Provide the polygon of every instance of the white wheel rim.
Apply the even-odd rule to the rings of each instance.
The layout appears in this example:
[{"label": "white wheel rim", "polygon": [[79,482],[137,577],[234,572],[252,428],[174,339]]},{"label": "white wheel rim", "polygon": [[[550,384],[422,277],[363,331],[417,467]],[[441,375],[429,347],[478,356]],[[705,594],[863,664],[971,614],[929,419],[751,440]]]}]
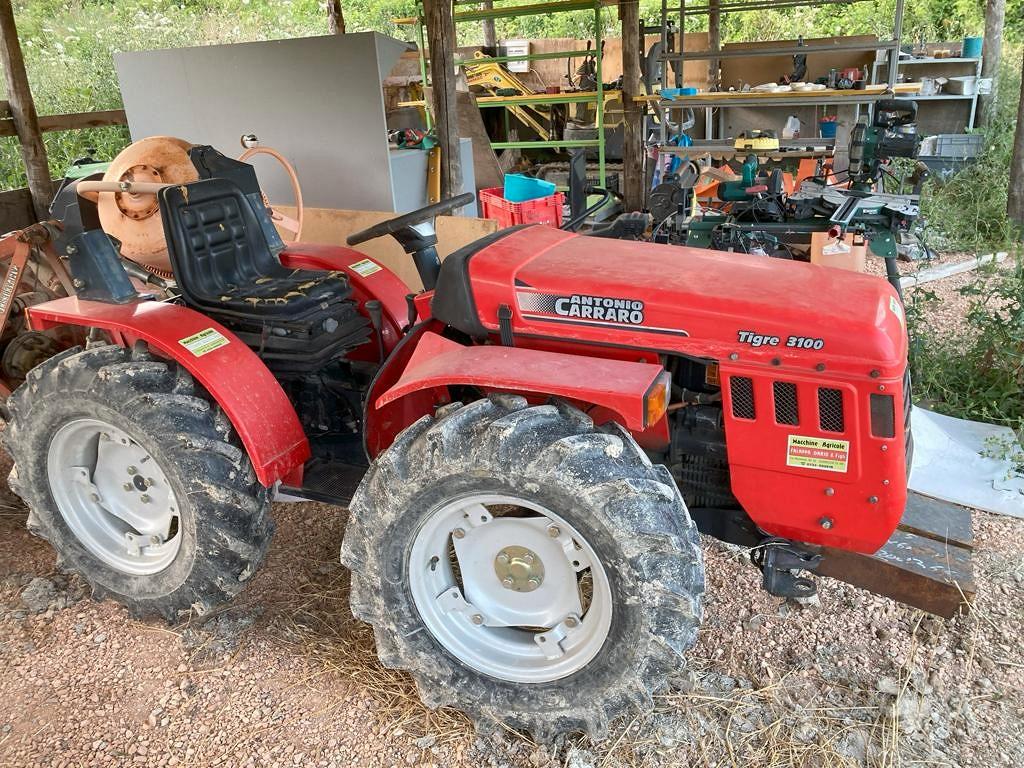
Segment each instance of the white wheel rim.
[{"label": "white wheel rim", "polygon": [[592,546],[565,519],[534,502],[506,495],[478,494],[446,502],[428,513],[414,540],[409,561],[409,583],[414,603],[428,631],[461,663],[488,676],[515,682],[540,683],[567,677],[589,664],[605,644],[613,617],[611,591],[605,570]]},{"label": "white wheel rim", "polygon": [[152,575],[166,568],[178,554],[182,536],[179,506],[165,474],[150,453],[123,430],[97,419],[77,419],[63,425],[54,435],[48,448],[47,468],[51,494],[62,517],[71,531],[87,550],[107,565],[123,573],[135,576]]}]

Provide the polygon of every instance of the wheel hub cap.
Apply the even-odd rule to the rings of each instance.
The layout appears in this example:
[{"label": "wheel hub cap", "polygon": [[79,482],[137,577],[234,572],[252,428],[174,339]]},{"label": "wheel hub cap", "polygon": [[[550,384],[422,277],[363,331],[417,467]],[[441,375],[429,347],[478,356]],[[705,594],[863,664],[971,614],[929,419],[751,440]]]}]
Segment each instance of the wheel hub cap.
[{"label": "wheel hub cap", "polygon": [[137,576],[155,574],[169,565],[177,555],[181,541],[179,509],[175,495],[165,474],[148,451],[126,432],[97,419],[78,419],[62,426],[53,436],[48,450],[47,467],[52,496],[67,526],[85,548],[106,564],[124,573]]},{"label": "wheel hub cap", "polygon": [[542,561],[533,551],[521,546],[511,546],[503,548],[494,559],[494,572],[504,588],[520,592],[530,592],[541,586],[544,576],[544,567]]}]

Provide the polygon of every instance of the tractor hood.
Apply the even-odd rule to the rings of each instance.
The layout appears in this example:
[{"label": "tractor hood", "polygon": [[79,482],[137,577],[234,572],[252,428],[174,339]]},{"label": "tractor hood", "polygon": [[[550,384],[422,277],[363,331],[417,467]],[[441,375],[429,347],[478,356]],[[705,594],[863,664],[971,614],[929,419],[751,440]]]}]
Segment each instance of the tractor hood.
[{"label": "tractor hood", "polygon": [[444,263],[432,305],[436,318],[478,337],[498,333],[503,314],[516,336],[558,338],[564,341],[652,349],[704,358],[737,360],[804,369],[825,366],[833,373],[901,377],[908,354],[904,312],[897,294],[885,279],[838,269],[778,259],[700,249],[589,237],[544,226],[529,226],[505,230],[449,256]]}]

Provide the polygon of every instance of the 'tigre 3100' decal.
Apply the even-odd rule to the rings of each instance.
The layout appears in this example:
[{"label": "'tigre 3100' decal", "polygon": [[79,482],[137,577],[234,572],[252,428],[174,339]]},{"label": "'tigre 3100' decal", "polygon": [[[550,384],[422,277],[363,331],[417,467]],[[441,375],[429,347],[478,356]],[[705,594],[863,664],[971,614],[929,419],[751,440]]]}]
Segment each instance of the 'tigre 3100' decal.
[{"label": "'tigre 3100' decal", "polygon": [[768,346],[773,347],[784,346],[789,348],[819,350],[823,348],[825,343],[821,338],[792,335],[786,336],[784,345],[781,336],[761,334],[754,331],[742,330],[737,333],[738,342],[757,348]]},{"label": "'tigre 3100' decal", "polygon": [[686,330],[652,326],[645,324],[645,305],[643,301],[631,298],[609,297],[581,294],[558,295],[527,291],[517,291],[517,301],[520,312],[524,318],[578,325],[613,326],[628,326],[647,331],[687,336]]}]

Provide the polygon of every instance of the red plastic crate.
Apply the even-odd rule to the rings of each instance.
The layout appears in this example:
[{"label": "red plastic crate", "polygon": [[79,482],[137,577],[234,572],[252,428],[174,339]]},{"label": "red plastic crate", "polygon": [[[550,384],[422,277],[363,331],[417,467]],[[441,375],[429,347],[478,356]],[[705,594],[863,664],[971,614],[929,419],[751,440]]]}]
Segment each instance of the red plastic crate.
[{"label": "red plastic crate", "polygon": [[495,220],[503,227],[529,223],[546,224],[556,227],[562,225],[564,196],[560,191],[549,196],[522,202],[511,202],[502,197],[503,189],[499,188],[480,189],[479,194],[483,217]]}]

